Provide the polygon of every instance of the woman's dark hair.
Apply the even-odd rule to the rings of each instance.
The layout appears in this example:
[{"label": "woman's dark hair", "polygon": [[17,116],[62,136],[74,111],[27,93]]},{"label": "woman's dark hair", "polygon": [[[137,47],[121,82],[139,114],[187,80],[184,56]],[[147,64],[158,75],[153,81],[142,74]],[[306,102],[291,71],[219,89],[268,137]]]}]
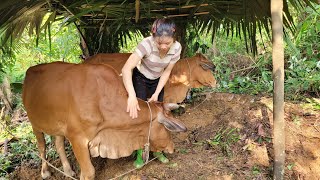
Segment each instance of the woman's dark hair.
[{"label": "woman's dark hair", "polygon": [[176,30],[176,26],[174,22],[171,20],[167,18],[162,18],[160,19],[156,19],[153,24],[151,30],[153,38],[154,37],[159,37],[164,35],[165,36],[174,37],[175,35]]}]

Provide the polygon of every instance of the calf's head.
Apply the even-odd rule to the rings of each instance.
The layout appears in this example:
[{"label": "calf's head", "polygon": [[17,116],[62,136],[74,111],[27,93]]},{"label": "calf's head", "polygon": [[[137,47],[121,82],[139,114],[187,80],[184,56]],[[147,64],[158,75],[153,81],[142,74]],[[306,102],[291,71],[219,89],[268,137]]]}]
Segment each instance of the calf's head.
[{"label": "calf's head", "polygon": [[182,122],[177,119],[172,117],[170,113],[170,111],[179,107],[177,104],[168,103],[162,104],[164,103],[156,103],[157,109],[156,120],[152,121],[152,126],[150,138],[151,151],[157,152],[158,151],[164,151],[169,153],[173,153],[174,149],[174,146],[171,135],[171,132],[184,132],[187,130],[186,126]]}]

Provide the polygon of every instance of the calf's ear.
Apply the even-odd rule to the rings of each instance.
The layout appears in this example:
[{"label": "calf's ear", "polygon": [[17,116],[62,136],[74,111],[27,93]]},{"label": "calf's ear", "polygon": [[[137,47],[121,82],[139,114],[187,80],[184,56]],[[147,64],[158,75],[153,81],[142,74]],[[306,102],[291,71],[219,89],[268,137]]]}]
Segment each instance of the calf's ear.
[{"label": "calf's ear", "polygon": [[185,125],[180,121],[176,119],[164,116],[165,115],[161,112],[159,112],[158,115],[158,122],[164,125],[166,129],[172,132],[183,132],[187,131],[187,129]]},{"label": "calf's ear", "polygon": [[213,71],[215,70],[215,66],[212,64],[204,63],[200,63],[201,67],[205,70],[211,69],[209,70]]}]

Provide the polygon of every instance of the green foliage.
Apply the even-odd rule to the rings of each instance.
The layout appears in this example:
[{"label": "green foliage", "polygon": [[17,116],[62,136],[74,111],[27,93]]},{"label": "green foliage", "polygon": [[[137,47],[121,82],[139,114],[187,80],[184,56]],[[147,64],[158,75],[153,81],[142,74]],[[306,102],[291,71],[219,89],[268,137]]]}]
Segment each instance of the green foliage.
[{"label": "green foliage", "polygon": [[131,35],[132,33],[129,34],[132,36],[128,36],[126,39],[126,44],[124,44],[124,45],[120,47],[120,51],[118,52],[125,53],[132,53],[135,49],[140,41],[144,38],[142,35],[135,35],[137,36]]},{"label": "green foliage", "polygon": [[[9,150],[8,150],[7,154],[0,154],[0,177],[2,177],[13,171],[15,167],[20,165],[24,161],[29,159],[33,159],[39,163],[42,160],[38,157],[39,153],[37,147],[37,142],[32,130],[32,125],[28,122],[25,121],[21,123],[14,126],[13,125],[5,131],[0,133],[0,141],[4,141],[4,139],[10,139],[17,136],[17,140],[12,140],[12,142],[8,143]],[[46,153],[48,158],[53,159],[57,159],[58,155],[53,145],[52,137],[47,135],[45,137],[47,151]],[[70,150],[70,146],[66,147],[71,151]]]},{"label": "green foliage", "polygon": [[295,116],[295,114],[292,118],[294,123],[296,126],[300,126],[301,124],[301,120],[300,116]]},{"label": "green foliage", "polygon": [[320,110],[320,99],[312,98],[306,98],[306,101],[311,105],[313,109],[318,110]]},{"label": "green foliage", "polygon": [[232,155],[231,146],[236,143],[240,140],[240,134],[239,129],[233,128],[225,128],[227,129],[222,129],[216,133],[214,137],[207,140],[210,146],[214,147],[217,146],[221,148],[223,152],[225,152],[228,156]]},{"label": "green foliage", "polygon": [[248,68],[239,69],[235,69],[232,65],[232,59],[228,59],[228,58],[224,56],[214,57],[213,62],[216,66],[216,71],[215,76],[219,82],[218,91],[233,93],[242,93],[255,95],[260,94],[268,94],[272,93],[273,87],[273,82],[271,73],[268,68],[270,65],[270,61],[266,60],[264,56],[258,56],[255,60],[254,64]]},{"label": "green foliage", "polygon": [[320,30],[320,4],[315,6],[316,11],[308,7],[307,7],[298,20],[297,30],[293,37],[286,37],[287,46],[286,57],[288,57],[287,67],[285,72],[286,78],[285,86],[285,90],[290,98],[299,100],[301,95],[306,94],[313,96],[319,96],[320,90],[320,48],[319,41],[320,43],[320,38],[319,34]]},{"label": "green foliage", "polygon": [[259,175],[261,172],[260,168],[256,166],[253,166],[252,169],[252,174],[255,176]]},{"label": "green foliage", "polygon": [[[320,5],[315,5],[316,12],[308,6],[297,21],[298,21],[296,34],[290,35],[288,32],[285,38],[286,42],[285,51],[285,93],[287,99],[296,100],[302,100],[304,95],[313,96],[319,96],[320,92],[320,45],[319,47],[320,38],[319,34],[320,30],[320,26],[318,22],[320,21]],[[260,94],[271,95],[273,89],[272,68],[271,49],[265,49],[264,52],[256,56],[250,63],[246,62],[248,58],[242,58],[247,55],[241,55],[237,52],[245,52],[240,38],[235,38],[231,41],[217,37],[215,40],[218,48],[220,52],[220,56],[213,56],[210,52],[208,53],[216,67],[215,77],[217,78],[219,86],[216,91],[236,93],[242,93],[256,95]],[[268,38],[266,37],[261,37],[261,42],[267,42]],[[265,35],[267,33],[261,33]]]},{"label": "green foliage", "polygon": [[320,21],[320,5],[316,5],[315,10],[309,7],[306,7],[305,12],[302,13],[301,19],[299,19],[299,22],[297,26],[297,31],[295,35],[294,42],[294,43],[297,47],[297,48],[301,49],[302,56],[304,56],[308,58],[314,58],[315,54],[319,59],[320,55],[319,54],[320,47],[319,43],[320,39],[319,33],[320,29],[319,19]]},{"label": "green foliage", "polygon": [[32,130],[30,123],[26,122],[23,122],[16,127],[12,129],[9,131],[5,131],[0,134],[0,141],[2,141],[7,138],[8,139],[10,139],[14,137],[18,137],[18,139],[19,140],[8,143],[9,149],[10,150],[6,153],[8,154],[0,154],[0,168],[1,166],[0,177],[4,176],[8,173],[14,170],[14,167],[18,166],[23,160],[28,159],[32,159],[39,160],[39,159],[36,155],[38,152],[36,148],[36,142]]},{"label": "green foliage", "polygon": [[185,47],[187,51],[186,52],[186,57],[190,57],[194,55],[195,53],[200,52],[204,54],[206,53],[208,49],[212,46],[211,39],[209,36],[205,36],[207,35],[203,33],[201,34],[199,33],[199,29],[195,29],[197,28],[193,26],[194,27],[191,27],[187,28],[186,47]]},{"label": "green foliage", "polygon": [[303,94],[319,94],[320,92],[320,64],[318,60],[311,59],[307,59],[307,57],[301,58],[303,59],[299,59],[295,56],[293,56],[289,59],[288,63],[289,67],[285,70],[286,78],[285,89],[288,94],[288,96],[292,97],[294,99],[302,95]]},{"label": "green foliage", "polygon": [[287,169],[291,171],[292,169],[293,171],[293,167],[297,166],[296,165],[295,163],[291,163],[287,165]]},{"label": "green foliage", "polygon": [[[72,62],[76,63],[81,62],[79,56],[81,52],[79,45],[79,38],[77,30],[72,24],[68,26],[60,27],[60,22],[56,22],[51,25],[51,35],[49,39],[47,32],[41,32],[39,38],[35,37],[28,36],[28,28],[23,32],[19,41],[17,39],[13,44],[11,54],[0,52],[1,61],[0,84],[5,75],[10,77],[10,81],[14,92],[21,92],[22,83],[25,75],[26,70],[31,66],[38,64],[50,62],[55,61],[61,61]],[[38,46],[36,44],[38,39]]]}]

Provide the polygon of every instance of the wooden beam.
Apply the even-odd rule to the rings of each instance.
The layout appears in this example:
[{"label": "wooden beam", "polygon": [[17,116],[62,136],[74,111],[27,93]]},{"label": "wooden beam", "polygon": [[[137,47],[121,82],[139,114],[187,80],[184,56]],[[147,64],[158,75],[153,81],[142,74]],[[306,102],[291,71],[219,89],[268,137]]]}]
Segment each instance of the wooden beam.
[{"label": "wooden beam", "polygon": [[140,14],[140,0],[136,0],[135,3],[135,12],[136,10],[135,19],[136,24],[137,23],[139,19],[140,15],[139,12]]},{"label": "wooden beam", "polygon": [[[190,5],[186,6],[182,6],[177,8],[165,8],[159,9],[149,10],[152,12],[157,12],[166,11],[170,11],[180,9],[187,9],[197,7],[197,5]],[[200,4],[200,7],[204,7],[210,5],[208,4]]]},{"label": "wooden beam", "polygon": [[[186,17],[190,15],[188,14],[177,14],[175,15],[168,15],[164,17]],[[196,16],[202,15],[206,15],[210,13],[211,12],[200,12],[198,13],[193,14]],[[107,19],[106,20],[106,21],[113,21],[118,20],[120,19],[113,18],[109,18]],[[158,17],[155,16],[153,17],[141,17],[138,19],[143,19],[154,18],[154,19]],[[102,18],[102,17],[100,18],[95,18],[92,20],[98,21],[104,20],[106,19]],[[130,20],[131,19],[136,19],[133,17],[128,17],[124,19]]]},{"label": "wooden beam", "polygon": [[273,41],[272,46],[273,75],[274,88],[273,91],[273,131],[274,163],[274,167],[273,180],[282,180],[284,175],[285,155],[285,131],[284,108],[284,58],[283,35],[283,0],[271,0],[271,6],[272,28],[272,37]]}]

